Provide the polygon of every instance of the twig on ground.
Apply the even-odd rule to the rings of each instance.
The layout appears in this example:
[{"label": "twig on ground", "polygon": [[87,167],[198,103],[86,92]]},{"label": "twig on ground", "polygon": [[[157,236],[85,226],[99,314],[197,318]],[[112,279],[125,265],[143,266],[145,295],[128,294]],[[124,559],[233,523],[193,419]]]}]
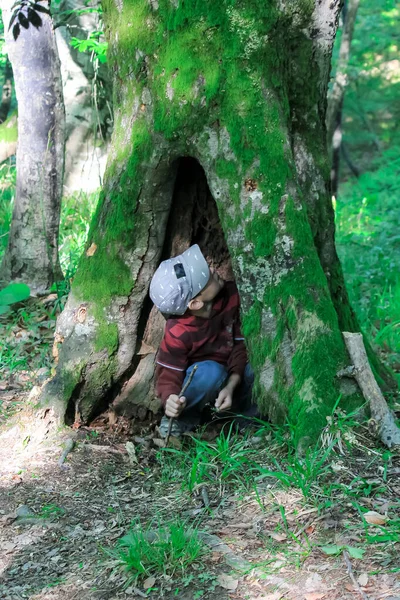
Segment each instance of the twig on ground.
[{"label": "twig on ground", "polygon": [[328,512],[315,518],[310,521],[309,521],[294,534],[296,538],[297,537],[305,532],[308,528],[309,527],[318,522],[322,520],[331,516],[331,512]]},{"label": "twig on ground", "polygon": [[364,600],[369,600],[369,598],[366,593],[362,590],[357,580],[354,575],[350,559],[348,552],[344,550],[343,553],[343,558],[347,568],[348,573],[353,583],[353,584],[363,599]]},{"label": "twig on ground", "polygon": [[114,454],[119,454],[117,455],[125,454],[125,452],[117,449],[110,446],[91,444],[92,443],[85,443],[84,446],[92,450],[108,452]]},{"label": "twig on ground", "polygon": [[73,449],[75,445],[75,440],[72,438],[68,438],[66,442],[65,448],[59,459],[58,464],[59,468],[63,468],[63,464],[67,456]]},{"label": "twig on ground", "polygon": [[201,494],[202,498],[205,508],[209,508],[210,504],[210,502],[208,493],[207,488],[205,485],[202,485],[200,489]]}]

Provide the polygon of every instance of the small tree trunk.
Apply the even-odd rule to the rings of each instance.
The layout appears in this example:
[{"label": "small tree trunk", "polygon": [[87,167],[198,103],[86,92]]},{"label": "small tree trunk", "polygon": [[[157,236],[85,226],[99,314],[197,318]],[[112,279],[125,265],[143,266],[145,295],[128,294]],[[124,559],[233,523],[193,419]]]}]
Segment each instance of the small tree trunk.
[{"label": "small tree trunk", "polygon": [[350,55],[351,45],[356,19],[359,4],[359,0],[348,0],[343,10],[343,29],[335,78],[331,93],[329,94],[327,116],[328,143],[332,145],[332,164],[331,175],[332,195],[337,197],[342,139],[342,115],[345,91],[348,81],[348,77],[347,72]]},{"label": "small tree trunk", "polygon": [[8,116],[9,111],[11,104],[12,89],[13,75],[12,71],[11,64],[8,58],[6,60],[4,80],[2,91],[0,107],[0,124],[5,122]]},{"label": "small tree trunk", "polygon": [[[36,12],[42,23],[36,28],[30,20],[28,28],[22,27],[16,40],[13,36],[13,27],[9,28],[12,0],[3,0],[3,15],[5,26],[7,50],[13,68],[18,107],[17,185],[15,203],[8,244],[1,268],[1,279],[22,281],[28,284],[33,292],[42,292],[49,288],[54,281],[62,277],[58,259],[58,235],[64,164],[64,128],[65,120],[60,67],[51,16],[43,12]],[[40,6],[48,8],[49,2],[39,2]]]},{"label": "small tree trunk", "polygon": [[53,406],[61,419],[71,421],[76,415],[86,422],[119,393],[122,384],[130,377],[130,393],[144,410],[154,409],[151,382],[155,354],[163,323],[155,318],[147,292],[150,280],[160,260],[197,242],[212,262],[229,270],[230,258],[240,293],[243,331],[256,378],[253,394],[263,414],[278,423],[288,418],[295,425],[298,439],[314,439],[322,429],[340,393],[344,406],[354,406],[362,400],[356,385],[350,380],[345,382],[335,376],[349,361],[341,331],[357,331],[357,323],[349,304],[334,243],[334,218],[329,191],[329,170],[325,135],[326,95],[331,53],[340,3],[317,0],[314,7],[303,2],[279,2],[279,9],[269,3],[244,1],[237,8],[226,2],[188,0],[182,4],[166,0],[144,4],[108,4],[107,24],[115,86],[116,121],[103,194],[89,234],[87,250],[80,264],[67,305],[57,324],[57,339],[62,343],[56,377],[46,386],[40,402]]}]

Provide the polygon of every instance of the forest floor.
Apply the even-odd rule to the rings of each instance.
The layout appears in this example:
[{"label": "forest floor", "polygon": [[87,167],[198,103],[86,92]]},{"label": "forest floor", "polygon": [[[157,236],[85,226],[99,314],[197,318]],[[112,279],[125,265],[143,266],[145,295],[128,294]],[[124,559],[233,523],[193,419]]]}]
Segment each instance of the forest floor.
[{"label": "forest floor", "polygon": [[[400,598],[399,544],[400,540],[400,456],[374,445],[366,427],[350,428],[354,424],[338,410],[330,420],[319,445],[299,460],[292,449],[290,431],[263,426],[252,436],[233,435],[227,424],[223,427],[212,424],[201,435],[186,439],[183,448],[159,449],[154,423],[136,423],[106,412],[89,427],[56,429],[50,411],[35,414],[33,407],[38,386],[29,393],[10,388],[3,390],[3,425],[0,429],[0,598],[4,600],[114,600],[126,598],[289,600],[395,600]],[[138,565],[131,560],[131,571],[120,560],[124,549],[119,541],[131,531],[130,548],[141,555]],[[70,438],[76,443],[61,466],[58,462]],[[184,531],[184,544],[174,532]],[[163,542],[160,555],[157,540]]]}]

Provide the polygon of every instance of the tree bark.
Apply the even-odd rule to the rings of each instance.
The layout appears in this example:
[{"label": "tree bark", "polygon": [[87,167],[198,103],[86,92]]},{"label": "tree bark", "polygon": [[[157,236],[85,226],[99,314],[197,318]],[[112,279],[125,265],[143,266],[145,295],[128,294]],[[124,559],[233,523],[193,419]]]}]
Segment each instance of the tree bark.
[{"label": "tree bark", "polygon": [[343,9],[343,29],[335,78],[328,100],[327,121],[328,141],[332,148],[332,164],[331,175],[332,195],[337,197],[339,178],[340,159],[342,140],[342,116],[345,91],[348,81],[348,75],[347,73],[350,56],[351,45],[356,19],[359,4],[359,0],[349,0],[345,6],[346,10]]},{"label": "tree bark", "polygon": [[[295,426],[299,441],[317,437],[340,393],[344,407],[355,406],[362,398],[354,382],[337,378],[335,374],[349,362],[341,331],[357,331],[357,324],[349,303],[334,243],[334,220],[329,191],[329,166],[326,148],[326,91],[340,2],[280,2],[278,8],[270,3],[244,1],[236,8],[228,2],[160,2],[107,3],[107,28],[115,87],[115,127],[103,194],[89,234],[87,250],[81,261],[67,305],[57,324],[57,339],[62,343],[57,374],[42,393],[42,406],[52,405],[61,419],[71,422],[75,416],[87,422],[108,402],[114,399],[127,379],[132,385],[122,402],[130,395],[137,398],[143,414],[157,408],[150,388],[155,354],[163,323],[155,318],[148,296],[149,281],[161,259],[199,239],[210,260],[218,264],[223,255],[227,274],[231,263],[240,292],[243,330],[256,379],[253,394],[262,412],[277,423],[289,419]],[[199,219],[200,198],[211,198],[218,210],[219,223],[216,227],[211,207],[202,212],[211,216],[208,224]],[[202,167],[209,192],[204,187],[197,163]],[[182,184],[181,169],[185,168],[186,180]],[[204,190],[197,197],[192,187]]]},{"label": "tree bark", "polygon": [[[28,28],[22,26],[16,40],[13,36],[13,27],[9,28],[12,0],[3,0],[2,6],[8,55],[13,67],[18,109],[17,181],[15,202],[7,249],[1,267],[0,276],[3,281],[23,281],[36,293],[44,292],[56,280],[62,277],[58,259],[58,231],[64,167],[64,137],[65,119],[59,59],[50,15],[43,12],[37,12],[42,24],[36,28],[30,21]],[[40,6],[48,8],[49,2],[39,2]]]},{"label": "tree bark", "polygon": [[100,5],[100,1],[91,4],[87,12],[81,13],[82,3],[77,0],[61,0],[54,17],[56,25],[56,36],[61,65],[66,118],[65,172],[64,187],[66,194],[76,191],[93,191],[100,187],[104,174],[105,166],[112,126],[112,87],[110,74],[106,64],[101,64],[94,68],[94,62],[89,52],[80,52],[71,45],[71,38],[86,39],[93,33],[102,28],[99,13],[90,11]]}]

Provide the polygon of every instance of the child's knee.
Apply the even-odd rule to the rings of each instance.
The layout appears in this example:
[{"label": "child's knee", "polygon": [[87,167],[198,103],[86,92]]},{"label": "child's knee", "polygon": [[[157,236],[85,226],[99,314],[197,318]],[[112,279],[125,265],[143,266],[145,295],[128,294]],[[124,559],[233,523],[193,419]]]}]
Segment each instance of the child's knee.
[{"label": "child's knee", "polygon": [[222,385],[227,377],[228,374],[226,368],[222,365],[214,361],[208,360],[197,363],[197,368],[190,387],[193,385],[197,388],[200,387],[206,390],[216,389]]}]

